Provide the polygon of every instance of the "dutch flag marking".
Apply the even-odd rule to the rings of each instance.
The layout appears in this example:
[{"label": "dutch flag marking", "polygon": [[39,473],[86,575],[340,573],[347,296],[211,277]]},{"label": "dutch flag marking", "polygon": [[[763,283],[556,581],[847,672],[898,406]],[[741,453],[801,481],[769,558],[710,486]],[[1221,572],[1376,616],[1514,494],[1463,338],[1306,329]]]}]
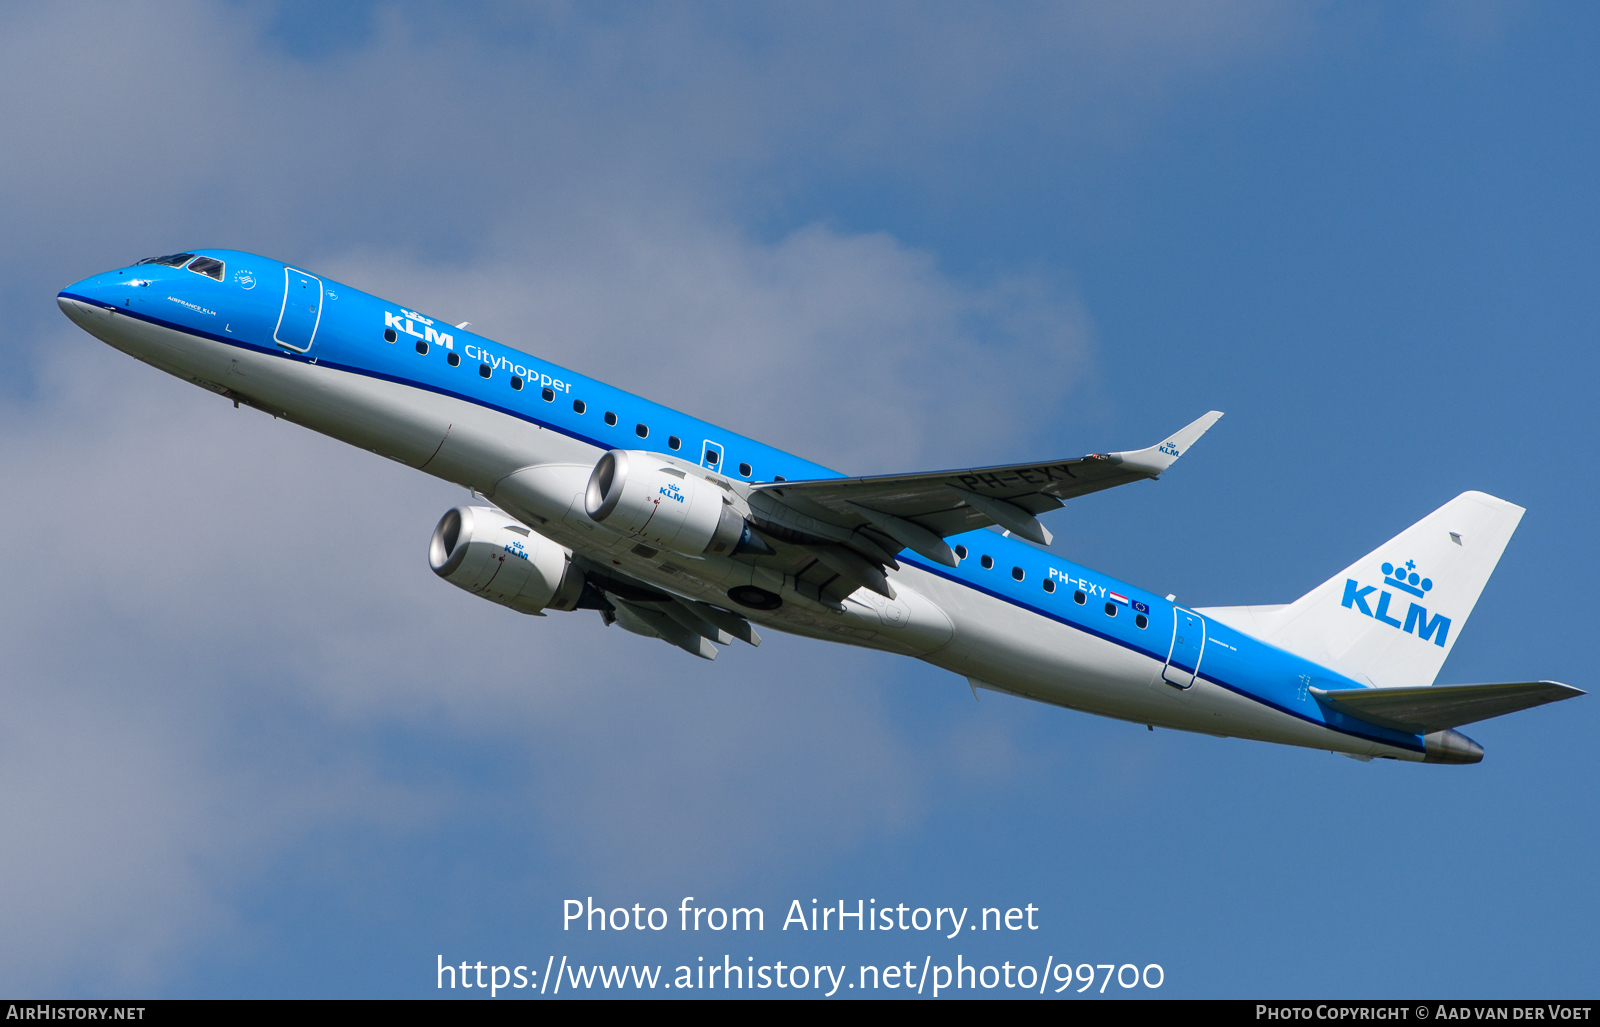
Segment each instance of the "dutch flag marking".
[{"label": "dutch flag marking", "polygon": [[1108,595],[1111,600],[1121,605],[1126,606],[1130,604],[1128,598],[1120,594],[1113,592],[1109,592]]}]

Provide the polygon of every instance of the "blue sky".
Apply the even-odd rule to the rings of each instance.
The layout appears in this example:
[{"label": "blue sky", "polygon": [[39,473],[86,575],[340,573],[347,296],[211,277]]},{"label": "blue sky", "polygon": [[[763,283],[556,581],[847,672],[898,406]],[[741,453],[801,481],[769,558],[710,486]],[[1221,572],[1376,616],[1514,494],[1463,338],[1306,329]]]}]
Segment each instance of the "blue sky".
[{"label": "blue sky", "polygon": [[[3,277],[13,358],[0,390],[6,519],[0,783],[0,987],[12,994],[192,996],[431,995],[435,958],[542,966],[545,957],[676,964],[702,957],[886,963],[910,958],[1161,963],[1165,996],[1592,996],[1597,945],[1595,700],[1585,698],[1468,728],[1488,752],[1475,768],[1415,766],[1164,732],[987,694],[919,663],[776,635],[708,665],[575,614],[526,619],[446,587],[426,571],[426,535],[460,490],[224,401],[117,354],[66,323],[51,299],[69,281],[152,254],[215,244],[286,258],[835,466],[862,474],[1141,447],[1211,407],[1228,415],[1165,480],[1075,501],[1048,522],[1065,556],[1196,606],[1288,602],[1461,491],[1481,488],[1529,510],[1439,680],[1591,680],[1596,334],[1597,14],[1579,5],[1360,4],[856,5],[327,5],[174,3],[11,9],[1,36]],[[773,918],[793,900],[1040,907],[1043,929],[1021,941],[762,937],[578,936],[560,930],[561,900],[591,895],[608,905],[761,904]]]}]

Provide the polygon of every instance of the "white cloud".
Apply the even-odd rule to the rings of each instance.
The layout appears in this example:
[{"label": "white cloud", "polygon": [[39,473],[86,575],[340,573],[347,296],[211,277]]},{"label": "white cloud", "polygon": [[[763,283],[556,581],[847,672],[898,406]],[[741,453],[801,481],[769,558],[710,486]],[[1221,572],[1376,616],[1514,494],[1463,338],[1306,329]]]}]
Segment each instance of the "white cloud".
[{"label": "white cloud", "polygon": [[[15,442],[0,458],[0,473],[29,487],[5,492],[0,508],[27,543],[6,549],[0,569],[12,586],[0,601],[7,663],[0,698],[10,712],[0,738],[0,811],[9,826],[0,844],[0,914],[10,926],[0,952],[14,986],[49,989],[83,977],[115,987],[150,987],[207,939],[235,933],[230,896],[312,835],[356,831],[390,839],[427,838],[466,811],[540,824],[530,866],[553,862],[578,877],[658,883],[687,870],[717,869],[733,879],[909,823],[921,803],[924,777],[867,683],[892,662],[778,636],[758,650],[734,648],[709,667],[661,644],[603,627],[589,612],[528,619],[451,589],[425,570],[424,541],[437,515],[459,491],[164,377],[64,328],[55,332],[42,401],[28,412],[7,407],[0,425]],[[506,771],[490,794],[453,780],[415,784],[378,744],[396,731],[426,731],[443,749],[484,754]],[[758,794],[782,789],[786,812],[759,813]]]},{"label": "white cloud", "polygon": [[[916,752],[873,684],[891,677],[960,683],[885,657],[779,637],[705,666],[662,645],[603,629],[591,614],[532,621],[452,591],[424,569],[423,541],[456,490],[198,391],[98,345],[48,311],[47,295],[78,276],[178,245],[224,244],[305,260],[357,286],[484,326],[495,337],[841,468],[867,472],[1051,454],[1052,405],[1091,378],[1089,320],[1056,275],[999,272],[976,284],[947,274],[936,255],[882,233],[811,223],[768,239],[747,223],[752,204],[818,175],[892,165],[913,180],[938,176],[945,149],[997,118],[1085,117],[1287,38],[1275,7],[1201,10],[1183,32],[1137,8],[1030,9],[990,22],[959,9],[772,15],[749,31],[671,4],[613,22],[553,8],[470,29],[452,28],[424,9],[382,8],[371,40],[313,62],[288,58],[261,40],[270,11],[193,4],[30,8],[15,12],[0,45],[1,130],[14,157],[0,174],[10,244],[5,288],[43,323],[21,352],[36,378],[0,405],[2,509],[18,543],[1,551],[5,726],[0,726],[1,963],[12,990],[148,988],[200,947],[242,930],[231,895],[313,833],[350,828],[391,838],[428,837],[460,813],[538,818],[536,861],[646,882],[705,867],[729,874],[803,865],[916,821],[943,756]],[[487,752],[506,775],[487,796],[454,781],[408,783],[378,743],[398,731],[425,731],[452,752]],[[1002,733],[954,747],[962,767],[1012,759]]]},{"label": "white cloud", "polygon": [[[17,13],[0,43],[0,88],[17,101],[0,110],[0,130],[15,157],[0,173],[10,243],[25,259],[10,289],[47,287],[122,259],[180,245],[223,245],[306,258],[360,244],[458,260],[482,256],[485,240],[520,235],[531,243],[618,224],[649,239],[663,230],[763,219],[798,190],[891,168],[900,189],[926,191],[962,177],[996,140],[1124,130],[1142,119],[1148,96],[1229,63],[1292,50],[1303,31],[1303,9],[1276,5],[1168,6],[1034,6],[978,17],[968,9],[818,7],[743,13],[669,5],[592,18],[565,8],[499,9],[463,18],[428,7],[379,7],[371,37],[308,62],[287,57],[261,35],[274,9],[188,2],[151,7],[61,4]],[[315,30],[284,14],[283,34]]]},{"label": "white cloud", "polygon": [[984,287],[965,286],[940,272],[932,255],[908,249],[884,234],[850,235],[815,225],[768,245],[728,228],[697,222],[650,225],[627,219],[556,237],[514,238],[465,268],[366,252],[328,261],[330,273],[374,292],[386,292],[502,341],[842,470],[887,472],[1041,456],[1053,443],[1044,432],[1092,371],[1090,330],[1072,297],[1042,281],[1012,278]]}]

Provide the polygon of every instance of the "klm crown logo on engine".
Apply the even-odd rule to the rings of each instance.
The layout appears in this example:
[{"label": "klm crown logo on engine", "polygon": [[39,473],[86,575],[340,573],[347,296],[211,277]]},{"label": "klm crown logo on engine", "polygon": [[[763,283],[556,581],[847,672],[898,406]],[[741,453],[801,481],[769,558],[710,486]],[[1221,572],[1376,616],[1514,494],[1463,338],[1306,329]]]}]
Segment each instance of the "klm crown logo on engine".
[{"label": "klm crown logo on engine", "polygon": [[673,483],[669,483],[659,489],[659,494],[664,497],[675,501],[681,504],[685,503],[686,497],[677,484]]},{"label": "klm crown logo on engine", "polygon": [[[1411,601],[1404,622],[1388,614],[1395,595],[1386,588],[1394,588],[1415,597],[1424,598],[1433,587],[1433,581],[1417,572],[1415,561],[1408,560],[1403,563],[1383,563],[1381,567],[1385,589],[1379,592],[1380,586],[1363,586],[1354,579],[1347,579],[1341,605],[1426,641],[1431,640],[1436,646],[1445,647],[1452,620],[1435,612],[1430,621],[1428,609]],[[1375,606],[1369,605],[1368,599],[1376,592]]]}]

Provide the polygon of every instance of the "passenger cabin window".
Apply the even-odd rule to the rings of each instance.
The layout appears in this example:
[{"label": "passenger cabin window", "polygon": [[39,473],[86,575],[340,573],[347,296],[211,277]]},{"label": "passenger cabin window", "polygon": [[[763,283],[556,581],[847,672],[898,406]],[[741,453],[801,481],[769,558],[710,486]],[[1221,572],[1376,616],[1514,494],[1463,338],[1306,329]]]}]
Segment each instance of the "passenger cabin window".
[{"label": "passenger cabin window", "polygon": [[1136,626],[1140,629],[1145,629],[1148,625],[1148,619],[1146,615],[1141,613],[1136,616]]},{"label": "passenger cabin window", "polygon": [[1014,580],[1021,581],[1024,579],[1024,572],[1022,568],[1017,566],[1014,566],[1011,573]]},{"label": "passenger cabin window", "polygon": [[541,395],[544,401],[548,402],[552,402],[554,398],[554,391],[550,388],[546,387],[542,391]]},{"label": "passenger cabin window", "polygon": [[447,355],[447,362],[451,367],[459,366],[460,362],[460,356],[456,353],[452,351]]},{"label": "passenger cabin window", "polygon": [[[968,549],[963,545],[957,545],[954,550],[955,554],[959,560],[964,560],[968,557],[969,553]],[[786,480],[780,477],[775,480],[781,481]]]},{"label": "passenger cabin window", "polygon": [[492,370],[489,364],[485,363],[480,363],[479,373],[482,378],[486,379],[490,378],[492,374]]},{"label": "passenger cabin window", "polygon": [[418,340],[415,345],[416,352],[421,355],[427,354],[429,350],[429,344],[423,340]]},{"label": "passenger cabin window", "polygon": [[384,340],[388,343],[393,343],[397,341],[397,333],[392,329],[384,329]]},{"label": "passenger cabin window", "polygon": [[510,384],[514,391],[521,391],[524,385],[523,379],[519,376],[513,375],[510,380]]},{"label": "passenger cabin window", "polygon": [[1081,590],[1076,590],[1073,597],[1075,602],[1080,605],[1086,604],[1087,597],[1085,592]]},{"label": "passenger cabin window", "polygon": [[753,470],[752,465],[743,462],[739,464],[739,472],[741,476],[748,477],[752,476]]},{"label": "passenger cabin window", "polygon": [[1048,593],[1053,593],[1056,589],[1054,580],[1047,578],[1042,581],[1044,591]]},{"label": "passenger cabin window", "polygon": [[1117,605],[1112,602],[1107,602],[1105,605],[1105,612],[1107,616],[1114,617],[1117,615]]},{"label": "passenger cabin window", "polygon": [[584,414],[586,411],[586,403],[580,399],[573,401],[573,408],[574,412],[580,415]]},{"label": "passenger cabin window", "polygon": [[704,459],[706,464],[714,467],[718,462],[720,458],[720,454],[715,449],[707,448]]},{"label": "passenger cabin window", "polygon": [[681,448],[681,440],[676,436],[669,436],[668,445],[671,450],[676,451]]},{"label": "passenger cabin window", "polygon": [[199,257],[189,265],[188,270],[211,278],[220,282],[224,277],[225,266],[223,262],[209,257]]},{"label": "passenger cabin window", "polygon": [[985,569],[993,569],[994,564],[992,557],[986,554],[981,556],[980,561],[980,565]]},{"label": "passenger cabin window", "polygon": [[607,426],[615,426],[617,423],[617,417],[615,413],[607,411],[604,416],[604,421]]},{"label": "passenger cabin window", "polygon": [[636,424],[636,435],[642,439],[647,438],[649,434],[648,425],[642,424]]}]

